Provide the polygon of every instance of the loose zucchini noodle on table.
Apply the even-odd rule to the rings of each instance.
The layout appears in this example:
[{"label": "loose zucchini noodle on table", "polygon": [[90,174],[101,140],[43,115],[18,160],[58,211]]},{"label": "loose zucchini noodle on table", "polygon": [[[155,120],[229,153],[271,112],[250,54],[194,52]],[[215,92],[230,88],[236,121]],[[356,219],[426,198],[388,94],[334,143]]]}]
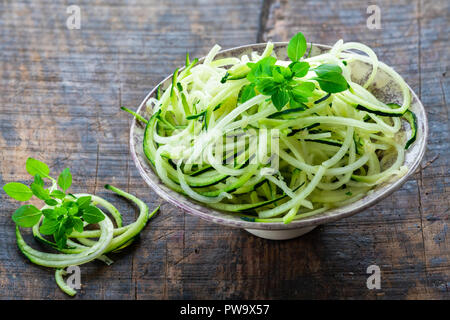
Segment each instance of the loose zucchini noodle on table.
[{"label": "loose zucchini noodle on table", "polygon": [[[196,60],[191,62],[187,56],[184,70],[174,72],[171,85],[165,90],[158,88],[156,96],[148,100],[147,107],[152,115],[149,120],[137,115],[139,120],[147,123],[144,140],[144,152],[162,181],[170,188],[210,207],[238,214],[245,220],[260,222],[289,222],[311,216],[361,199],[375,186],[406,173],[407,168],[403,166],[405,151],[415,140],[416,117],[409,109],[411,100],[410,91],[404,80],[391,68],[378,60],[374,52],[363,44],[339,40],[328,52],[312,57],[290,61],[277,60],[271,42],[260,56],[257,52],[237,57],[214,59],[221,48],[215,45],[201,64]],[[368,90],[380,69],[393,79],[403,94],[402,105],[385,103],[379,100]],[[372,69],[365,82],[360,84],[353,82],[351,64],[356,61],[370,64]],[[329,72],[340,74],[347,83],[343,89],[330,89],[326,82],[333,82],[336,75]],[[412,134],[408,141],[402,131],[402,118],[410,124]],[[301,73],[299,63],[308,70]],[[359,50],[367,55],[357,54],[351,50]],[[248,139],[237,139],[243,136],[252,136]],[[278,165],[273,165],[275,157]]]},{"label": "loose zucchini noodle on table", "polygon": [[[114,263],[106,254],[120,251],[133,243],[136,239],[149,220],[159,210],[159,206],[153,211],[149,213],[149,208],[144,202],[132,195],[122,190],[110,185],[105,185],[105,188],[135,203],[140,208],[140,213],[136,221],[123,227],[122,217],[121,213],[108,201],[98,196],[87,194],[77,194],[72,196],[76,198],[91,196],[93,205],[105,208],[115,221],[117,226],[115,228],[110,217],[106,214],[104,219],[98,223],[100,229],[85,230],[81,232],[74,231],[67,235],[67,246],[63,248],[58,247],[56,243],[46,239],[42,233],[40,227],[45,219],[43,215],[38,223],[32,227],[34,238],[40,242],[53,248],[62,253],[50,253],[43,251],[37,250],[28,245],[21,233],[19,226],[16,226],[16,237],[19,249],[32,263],[46,267],[55,268],[55,278],[56,282],[63,292],[71,296],[75,295],[77,292],[64,281],[63,276],[67,274],[64,268],[71,266],[81,265],[94,260],[98,260],[103,262],[108,265]],[[52,206],[46,205],[41,210],[52,208]]]}]

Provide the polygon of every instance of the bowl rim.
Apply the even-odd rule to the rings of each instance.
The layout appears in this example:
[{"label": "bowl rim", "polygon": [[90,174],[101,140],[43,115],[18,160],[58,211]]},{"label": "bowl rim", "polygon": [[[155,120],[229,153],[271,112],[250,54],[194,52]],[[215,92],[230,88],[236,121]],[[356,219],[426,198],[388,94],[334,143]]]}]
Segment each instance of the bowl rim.
[{"label": "bowl rim", "polygon": [[[421,110],[423,126],[423,134],[422,143],[414,147],[418,148],[418,155],[412,164],[408,168],[408,172],[398,179],[386,185],[378,196],[373,198],[366,202],[362,202],[368,195],[351,204],[353,207],[349,210],[344,210],[348,205],[324,211],[325,212],[303,219],[295,220],[288,224],[281,222],[254,222],[229,218],[234,215],[233,214],[211,208],[186,196],[180,194],[164,185],[164,190],[161,188],[162,182],[154,182],[147,174],[141,163],[139,155],[137,153],[133,137],[137,123],[137,119],[133,117],[129,135],[130,150],[133,160],[141,176],[144,180],[160,197],[181,209],[186,213],[196,216],[208,221],[227,226],[249,229],[268,230],[283,230],[296,229],[336,221],[351,216],[364,210],[384,199],[402,186],[418,168],[425,153],[428,137],[428,121],[425,108],[417,95],[408,84],[406,84],[411,94],[411,102],[416,99],[418,106]],[[254,43],[231,48],[219,51],[218,55],[235,51],[265,47],[268,43]],[[169,75],[161,81],[148,93],[139,106],[136,112],[139,115],[150,97],[154,95],[158,87],[173,77]],[[184,198],[205,210],[201,211],[194,207],[190,207],[176,199],[181,197]],[[307,45],[324,49],[331,49],[331,46],[313,43]],[[279,47],[286,46],[289,42],[273,42],[274,48]],[[146,158],[142,160],[154,171]],[[199,59],[199,63],[204,60],[205,56]],[[331,215],[325,214],[331,211],[335,212]],[[215,216],[207,212],[216,212]],[[359,206],[354,206],[358,202],[360,202]],[[184,70],[184,67],[178,70],[180,71]],[[155,176],[159,179],[156,173]]]}]

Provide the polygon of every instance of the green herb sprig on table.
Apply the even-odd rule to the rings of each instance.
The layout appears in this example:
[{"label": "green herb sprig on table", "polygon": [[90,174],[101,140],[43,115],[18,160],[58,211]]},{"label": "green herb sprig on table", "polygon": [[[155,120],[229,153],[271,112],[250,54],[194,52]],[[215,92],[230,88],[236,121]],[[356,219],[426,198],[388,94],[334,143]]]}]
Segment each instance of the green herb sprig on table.
[{"label": "green herb sprig on table", "polygon": [[[289,103],[290,108],[306,108],[304,104],[311,97],[316,86],[313,80],[317,81],[321,89],[328,93],[335,93],[347,90],[349,86],[342,74],[342,70],[338,65],[330,64],[324,64],[312,69],[309,63],[301,60],[305,53],[307,48],[306,40],[303,34],[298,32],[290,41],[287,47],[287,55],[292,62],[287,67],[276,65],[277,60],[274,56],[269,56],[262,59],[255,63],[251,62],[247,63],[248,69],[246,74],[234,75],[228,72],[222,81],[242,79],[245,76],[250,83],[244,86],[239,95],[239,102],[243,103],[260,93],[264,95],[270,96],[272,102],[277,109],[280,110]],[[317,76],[309,79],[302,79],[307,75],[309,71],[314,71]]]},{"label": "green herb sprig on table", "polygon": [[[81,265],[96,259],[110,265],[114,261],[104,254],[120,251],[132,244],[136,239],[151,217],[159,211],[159,206],[150,213],[147,205],[140,199],[118,188],[107,184],[105,188],[129,200],[138,206],[140,212],[137,218],[133,223],[123,226],[122,215],[110,202],[96,195],[83,193],[74,195],[67,191],[72,183],[72,176],[68,168],[64,169],[57,179],[51,178],[48,166],[39,160],[28,158],[26,164],[26,169],[35,179],[29,186],[18,182],[7,183],[3,188],[6,193],[13,198],[20,201],[28,201],[34,196],[46,203],[41,210],[30,204],[24,205],[15,211],[12,218],[16,223],[16,239],[19,250],[34,264],[55,269],[55,281],[64,293],[72,296],[76,294],[76,290],[68,285],[63,278],[66,273],[65,268],[70,266]],[[37,250],[27,244],[20,231],[20,227],[33,227],[33,236],[40,242],[60,252],[55,254]],[[96,207],[98,205],[105,209],[116,222],[115,228],[111,218]],[[86,225],[98,223],[98,228],[90,228],[86,231]],[[41,235],[52,235],[56,243],[46,239]],[[50,180],[51,185],[46,189],[44,178]]]},{"label": "green herb sprig on table", "polygon": [[[12,217],[13,221],[20,227],[32,227],[38,223],[43,215],[44,217],[39,230],[43,235],[52,235],[58,247],[62,249],[66,247],[67,238],[74,230],[78,232],[83,232],[84,224],[94,224],[102,221],[105,217],[101,210],[94,206],[92,202],[91,196],[76,197],[72,194],[67,192],[72,183],[72,176],[69,168],[64,169],[59,175],[57,180],[51,177],[49,168],[46,164],[38,160],[29,157],[26,162],[26,169],[28,173],[34,177],[34,181],[28,186],[22,183],[16,182],[7,183],[3,188],[6,193],[12,198],[19,201],[29,201],[33,196],[45,202],[45,206],[41,210],[30,204],[23,205],[16,210]],[[52,185],[45,189],[45,183],[44,179],[49,179]]]}]

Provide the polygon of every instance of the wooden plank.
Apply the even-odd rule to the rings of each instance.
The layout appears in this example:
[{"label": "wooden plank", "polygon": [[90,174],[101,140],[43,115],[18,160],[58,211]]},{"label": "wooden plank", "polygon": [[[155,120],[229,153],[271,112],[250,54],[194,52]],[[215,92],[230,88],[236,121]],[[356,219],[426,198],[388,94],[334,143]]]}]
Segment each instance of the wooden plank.
[{"label": "wooden plank", "polygon": [[450,61],[448,54],[449,48],[448,41],[449,25],[442,13],[449,12],[450,7],[448,1],[420,1],[419,6],[420,56],[420,85],[419,90],[422,101],[427,108],[430,131],[430,135],[427,153],[418,176],[418,188],[420,203],[422,238],[423,242],[427,284],[432,288],[441,292],[442,296],[450,298],[450,233],[448,233],[450,200],[448,196],[450,189],[449,159],[450,155],[448,134],[449,124],[447,97],[449,96],[449,82],[446,72]]}]

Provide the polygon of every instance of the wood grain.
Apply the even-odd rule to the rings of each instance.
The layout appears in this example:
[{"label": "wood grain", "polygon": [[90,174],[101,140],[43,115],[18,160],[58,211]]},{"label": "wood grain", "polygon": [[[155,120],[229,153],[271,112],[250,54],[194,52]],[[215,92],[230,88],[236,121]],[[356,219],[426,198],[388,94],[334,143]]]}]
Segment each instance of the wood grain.
[{"label": "wood grain", "polygon": [[[78,1],[82,17],[80,30],[68,30],[66,25],[68,1],[56,2],[46,0],[28,1],[20,0],[0,2],[0,183],[29,180],[24,164],[27,157],[31,156],[47,162],[55,175],[65,167],[71,167],[74,178],[73,192],[86,191],[102,195],[114,202],[130,221],[138,213],[131,205],[103,190],[104,183],[116,185],[141,197],[152,207],[162,203],[162,210],[148,225],[139,242],[123,253],[111,256],[116,262],[108,267],[96,262],[82,266],[82,289],[74,299],[302,299],[418,299],[422,298],[449,299],[450,257],[448,226],[449,191],[448,90],[448,1],[377,1],[381,11],[382,30],[369,30],[366,26],[366,3],[354,0],[332,1],[221,0],[123,1]],[[186,49],[193,56],[203,56],[215,42],[227,48],[262,40],[286,40],[299,30],[315,43],[332,44],[338,39],[363,42],[372,47],[382,60],[395,68],[420,96],[427,109],[430,127],[429,147],[421,169],[402,189],[372,208],[353,217],[322,226],[301,238],[279,242],[263,240],[236,229],[213,225],[184,213],[159,199],[141,179],[128,153],[129,117],[118,108],[123,105],[134,109],[152,87],[183,62]],[[67,299],[55,285],[52,271],[32,265],[17,250],[10,216],[18,204],[0,193],[0,299]],[[382,289],[368,291],[366,268],[372,264],[380,266],[382,273]]]}]

